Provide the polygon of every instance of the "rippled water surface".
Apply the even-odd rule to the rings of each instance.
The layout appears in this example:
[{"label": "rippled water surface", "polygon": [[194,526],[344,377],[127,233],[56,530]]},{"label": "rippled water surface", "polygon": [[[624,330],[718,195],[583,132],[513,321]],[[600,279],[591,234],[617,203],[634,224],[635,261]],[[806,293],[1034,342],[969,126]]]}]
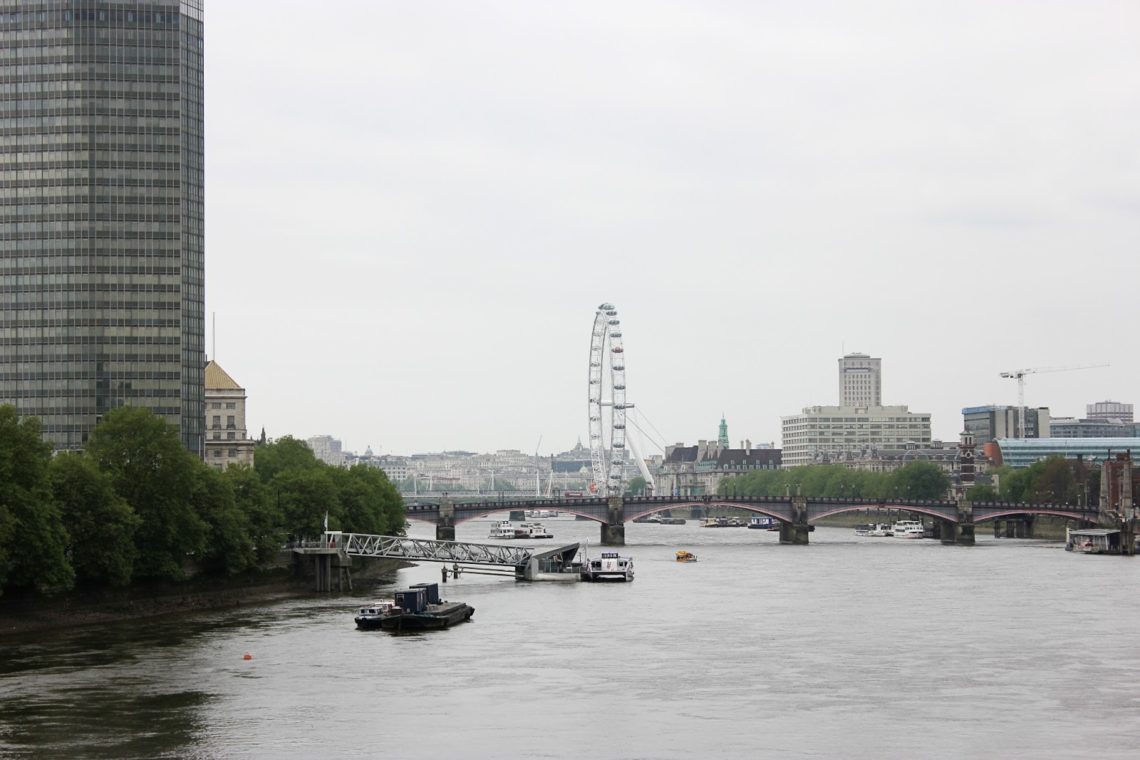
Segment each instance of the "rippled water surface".
[{"label": "rippled water surface", "polygon": [[[692,520],[686,526],[628,525],[626,553],[636,558],[637,578],[633,584],[528,584],[471,574],[443,586],[445,597],[474,605],[474,622],[444,631],[402,636],[355,630],[351,617],[359,600],[390,595],[391,583],[359,591],[355,597],[336,595],[0,640],[0,757],[232,757],[555,758],[932,757],[1135,757],[1140,747],[1139,562],[1129,558],[1076,556],[1054,543],[984,538],[973,548],[945,547],[934,541],[857,538],[850,529],[818,528],[807,547],[778,546],[776,533],[743,529],[701,529]],[[548,520],[557,542],[598,539],[596,523]],[[398,584],[440,579],[437,564],[399,571]],[[485,540],[491,520],[459,525],[459,540]],[[678,565],[673,555],[679,547],[695,552],[700,562]]]}]

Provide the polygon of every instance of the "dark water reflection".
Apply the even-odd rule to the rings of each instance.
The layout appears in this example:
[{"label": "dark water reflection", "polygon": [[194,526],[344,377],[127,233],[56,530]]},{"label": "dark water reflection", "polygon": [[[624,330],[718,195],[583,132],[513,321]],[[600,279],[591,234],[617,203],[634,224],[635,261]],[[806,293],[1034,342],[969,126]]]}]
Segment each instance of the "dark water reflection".
[{"label": "dark water reflection", "polygon": [[[356,631],[350,621],[355,598],[315,597],[230,610],[5,639],[0,664],[0,756],[7,757],[582,757],[586,758],[801,757],[1133,757],[1140,728],[1140,664],[1133,652],[1140,611],[1134,601],[1140,567],[1133,559],[1074,556],[1043,542],[985,540],[973,549],[940,546],[936,542],[854,538],[849,530],[820,528],[809,547],[779,547],[769,532],[687,526],[629,525],[626,552],[636,557],[639,578],[631,585],[531,585],[471,574],[447,585],[445,595],[476,606],[474,622],[447,631],[401,636]],[[595,524],[551,520],[558,540],[597,539]],[[438,579],[438,565],[400,571],[400,583]],[[489,522],[462,525],[460,539],[484,539]],[[678,547],[697,552],[700,562],[685,566],[672,561]],[[383,587],[362,592],[361,599],[389,591]]]}]

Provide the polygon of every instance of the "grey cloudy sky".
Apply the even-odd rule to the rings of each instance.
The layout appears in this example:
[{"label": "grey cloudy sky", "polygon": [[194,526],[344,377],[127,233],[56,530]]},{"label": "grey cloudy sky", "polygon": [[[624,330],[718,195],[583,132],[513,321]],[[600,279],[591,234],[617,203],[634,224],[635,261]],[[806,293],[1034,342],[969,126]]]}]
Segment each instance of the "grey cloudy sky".
[{"label": "grey cloudy sky", "polygon": [[207,310],[217,314],[216,359],[249,391],[249,428],[274,436],[332,434],[352,449],[400,453],[447,449],[532,449],[541,434],[544,455],[586,438],[586,374],[592,313],[603,300],[617,305],[624,327],[630,397],[668,442],[713,438],[723,411],[733,440],[780,441],[780,416],[837,400],[836,361],[844,349],[883,357],[883,400],[932,413],[934,437],[957,438],[963,406],[1016,402],[1016,384],[997,375],[1014,368],[1111,362],[1110,368],[1029,376],[1025,401],[1078,417],[1095,400],[1137,401],[1135,327],[1140,214],[1140,5],[1133,2],[394,2],[213,0],[206,8]]}]

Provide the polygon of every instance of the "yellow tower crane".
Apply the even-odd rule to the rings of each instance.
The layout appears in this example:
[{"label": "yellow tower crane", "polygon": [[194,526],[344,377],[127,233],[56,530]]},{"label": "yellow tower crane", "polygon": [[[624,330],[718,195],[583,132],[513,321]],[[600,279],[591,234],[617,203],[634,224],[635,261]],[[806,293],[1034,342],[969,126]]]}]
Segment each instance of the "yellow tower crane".
[{"label": "yellow tower crane", "polygon": [[1016,379],[1018,383],[1018,428],[1017,432],[1020,438],[1025,438],[1024,425],[1024,375],[1051,372],[1057,372],[1109,367],[1107,363],[1097,364],[1050,367],[1028,368],[1000,372],[1002,378]]}]

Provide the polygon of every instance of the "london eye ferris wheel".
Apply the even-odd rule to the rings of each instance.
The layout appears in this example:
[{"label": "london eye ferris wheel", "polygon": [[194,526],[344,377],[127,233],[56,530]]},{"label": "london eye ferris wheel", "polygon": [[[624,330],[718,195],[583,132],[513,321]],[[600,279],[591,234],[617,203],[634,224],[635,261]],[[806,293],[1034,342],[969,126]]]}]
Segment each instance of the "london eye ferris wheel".
[{"label": "london eye ferris wheel", "polygon": [[605,496],[620,496],[623,492],[626,466],[629,461],[626,449],[633,449],[634,460],[651,487],[652,480],[631,436],[627,436],[627,411],[633,408],[626,395],[626,362],[621,323],[616,309],[612,304],[604,303],[597,308],[593,325],[590,348],[588,397],[589,436],[593,481],[590,491]]}]

